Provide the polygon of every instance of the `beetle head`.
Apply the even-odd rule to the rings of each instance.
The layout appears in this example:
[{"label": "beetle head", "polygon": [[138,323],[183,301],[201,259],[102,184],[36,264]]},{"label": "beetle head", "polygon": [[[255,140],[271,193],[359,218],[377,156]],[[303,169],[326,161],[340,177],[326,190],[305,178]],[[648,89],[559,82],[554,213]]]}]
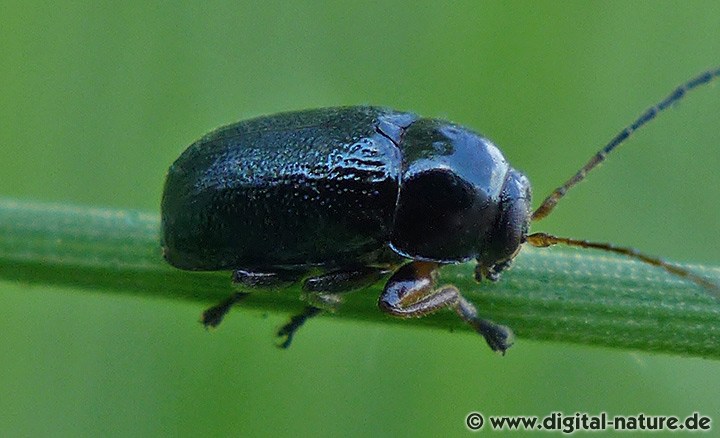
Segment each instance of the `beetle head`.
[{"label": "beetle head", "polygon": [[518,253],[521,246],[525,241],[528,231],[531,218],[531,186],[526,176],[510,167],[500,197],[498,218],[480,255],[477,259],[476,279],[487,278],[494,281],[498,279],[501,271],[509,266],[511,261]]}]

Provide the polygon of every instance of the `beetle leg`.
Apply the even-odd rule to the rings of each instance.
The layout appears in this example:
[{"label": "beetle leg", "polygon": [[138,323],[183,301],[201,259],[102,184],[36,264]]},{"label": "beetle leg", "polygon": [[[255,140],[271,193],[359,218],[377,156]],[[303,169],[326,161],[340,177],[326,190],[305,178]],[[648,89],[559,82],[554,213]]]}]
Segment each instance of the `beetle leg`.
[{"label": "beetle leg", "polygon": [[342,294],[369,286],[378,282],[383,276],[387,275],[390,271],[385,269],[375,267],[363,266],[332,271],[315,277],[308,278],[303,282],[304,299],[311,305],[325,310],[336,311],[342,301]]},{"label": "beetle leg", "polygon": [[306,320],[319,314],[324,310],[336,311],[342,303],[342,297],[344,293],[363,288],[374,284],[390,271],[377,267],[359,266],[329,272],[319,276],[307,278],[303,284],[303,298],[309,305],[299,314],[292,317],[288,323],[281,327],[277,333],[278,338],[283,336],[284,340],[278,345],[282,348],[288,348],[296,331],[304,324]]},{"label": "beetle leg", "polygon": [[[242,285],[248,287],[282,287],[297,281],[303,273],[301,272],[285,269],[272,272],[257,272],[245,270],[237,270],[233,272],[232,277],[233,283]],[[202,324],[207,328],[213,327],[217,327],[234,304],[240,301],[250,294],[242,292],[236,292],[226,299],[203,312],[201,319]]]},{"label": "beetle leg", "polygon": [[402,266],[388,281],[378,303],[382,310],[392,315],[405,318],[420,317],[446,307],[452,308],[455,312],[477,332],[482,335],[493,350],[503,353],[513,344],[513,333],[508,327],[480,318],[474,305],[465,299],[454,285],[448,285],[436,288],[436,272],[439,264],[430,262],[411,262]]},{"label": "beetle leg", "polygon": [[242,269],[233,271],[232,278],[234,283],[243,285],[249,287],[282,287],[294,283],[299,280],[302,275],[302,271],[284,269],[271,272],[260,272],[250,271]]}]

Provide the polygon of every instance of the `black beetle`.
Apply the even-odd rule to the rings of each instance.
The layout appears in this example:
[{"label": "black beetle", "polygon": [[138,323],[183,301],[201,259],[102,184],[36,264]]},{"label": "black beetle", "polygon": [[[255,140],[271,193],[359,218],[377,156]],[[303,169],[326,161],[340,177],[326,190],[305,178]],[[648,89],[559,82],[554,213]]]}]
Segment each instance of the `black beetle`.
[{"label": "black beetle", "polygon": [[[633,132],[682,97],[689,90],[720,75],[716,69],[687,82],[621,132],[565,184],[557,189],[532,213],[530,183],[523,174],[509,166],[499,149],[479,134],[449,122],[376,107],[359,106],[289,112],[243,121],[218,129],[191,145],[169,168],[162,200],[162,243],[166,260],[179,269],[208,271],[233,270],[233,281],[246,286],[273,286],[301,280],[309,306],[279,331],[287,348],[295,331],[307,318],[339,304],[339,293],[367,286],[392,272],[379,299],[379,308],[398,317],[419,317],[448,306],[485,338],[492,349],[503,353],[513,343],[510,329],[479,317],[475,307],[452,285],[435,287],[436,270],[444,264],[476,260],[476,278],[496,281],[525,243],[542,247],[558,243],[602,249],[635,257],[717,291],[716,285],[681,268],[628,248],[552,236],[544,233],[528,235],[529,223],[547,216],[561,197]],[[246,294],[238,293],[202,314],[205,326],[217,326],[230,307]],[[322,271],[319,275],[306,276],[310,269]]]}]

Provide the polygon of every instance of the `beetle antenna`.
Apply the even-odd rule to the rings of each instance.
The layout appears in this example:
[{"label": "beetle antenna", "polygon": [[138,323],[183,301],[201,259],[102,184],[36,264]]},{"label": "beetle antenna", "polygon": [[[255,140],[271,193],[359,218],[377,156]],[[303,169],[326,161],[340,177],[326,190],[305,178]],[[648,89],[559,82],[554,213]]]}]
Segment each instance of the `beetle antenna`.
[{"label": "beetle antenna", "polygon": [[646,255],[633,248],[625,247],[619,247],[609,243],[590,242],[586,240],[579,240],[551,235],[544,233],[534,233],[526,237],[526,242],[535,247],[548,247],[557,244],[562,244],[577,247],[598,249],[619,254],[659,267],[672,274],[693,282],[706,289],[714,296],[720,299],[720,288],[717,284],[682,267],[667,262],[657,257]]},{"label": "beetle antenna", "polygon": [[709,83],[720,75],[720,68],[713,70],[707,71],[676,88],[672,93],[659,103],[645,111],[637,120],[617,134],[604,148],[599,151],[573,176],[562,185],[553,191],[532,214],[532,221],[537,221],[549,215],[561,198],[565,196],[568,190],[584,179],[589,172],[605,160],[608,154],[630,137],[633,133],[650,121],[654,119],[657,115],[685,97],[688,91]]}]

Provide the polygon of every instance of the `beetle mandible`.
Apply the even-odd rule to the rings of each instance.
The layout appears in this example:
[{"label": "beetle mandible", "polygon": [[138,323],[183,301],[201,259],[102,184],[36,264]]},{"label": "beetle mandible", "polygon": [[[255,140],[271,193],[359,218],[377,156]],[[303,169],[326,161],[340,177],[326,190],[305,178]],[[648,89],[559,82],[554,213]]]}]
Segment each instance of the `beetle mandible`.
[{"label": "beetle mandible", "polygon": [[[487,341],[492,350],[503,353],[513,344],[511,329],[480,317],[476,309],[454,285],[436,285],[436,271],[444,264],[476,261],[475,279],[496,281],[525,243],[539,247],[562,244],[615,252],[644,261],[695,282],[718,295],[718,286],[688,270],[624,247],[559,237],[543,233],[528,234],[530,223],[547,216],[561,198],[631,134],[685,96],[687,92],[720,76],[719,68],[688,81],[625,128],[570,179],[550,194],[533,212],[529,179],[510,166],[498,148],[488,139],[464,127],[443,120],[419,117],[411,113],[367,106],[329,108],[284,113],[247,120],[217,129],[188,147],[169,168],[162,199],[162,243],[165,260],[179,269],[202,271],[233,270],[233,281],[245,287],[274,287],[300,281],[308,306],[278,331],[283,347],[288,347],[296,330],[310,317],[338,307],[342,293],[370,285],[390,274],[378,302],[380,309],[397,317],[417,317],[450,307]],[[238,292],[202,314],[205,327],[218,325],[231,306],[247,294]]]}]

